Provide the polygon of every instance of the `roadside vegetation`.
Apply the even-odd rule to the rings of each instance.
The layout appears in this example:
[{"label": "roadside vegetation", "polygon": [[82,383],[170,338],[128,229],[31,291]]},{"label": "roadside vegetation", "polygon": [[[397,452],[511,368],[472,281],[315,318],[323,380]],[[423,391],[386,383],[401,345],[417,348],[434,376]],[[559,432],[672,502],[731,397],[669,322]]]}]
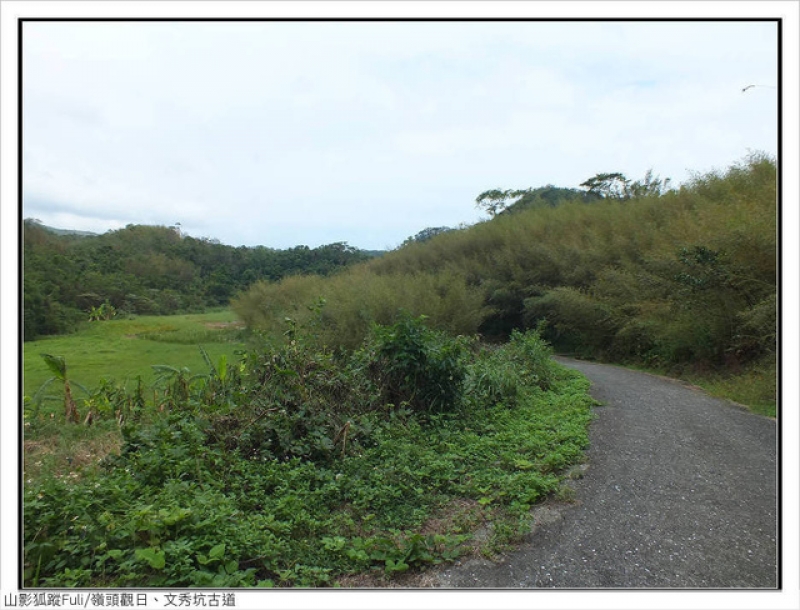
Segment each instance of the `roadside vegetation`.
[{"label": "roadside vegetation", "polygon": [[417,315],[425,313],[434,327],[462,334],[479,333],[487,339],[502,341],[515,329],[535,328],[545,321],[544,336],[560,353],[646,367],[672,375],[707,380],[707,386],[747,404],[756,394],[760,412],[775,415],[777,302],[777,178],[775,161],[757,154],[726,171],[699,175],[675,190],[649,172],[643,181],[632,182],[620,174],[600,174],[584,183],[587,193],[555,188],[487,191],[477,201],[493,218],[466,229],[443,231],[329,278],[293,277],[276,282],[258,281],[231,302],[234,309],[249,327],[275,330],[285,315],[308,316],[298,305],[319,294],[329,301],[319,330],[324,343],[333,346],[354,346],[364,338],[371,322],[393,323],[399,306]]},{"label": "roadside vegetation", "polygon": [[[373,326],[362,345],[348,353],[319,348],[313,324],[305,329],[291,319],[280,339],[266,338],[237,362],[209,362],[210,374],[191,377],[178,371],[166,377],[154,404],[140,386],[95,395],[95,425],[88,427],[41,415],[25,422],[32,440],[59,425],[62,439],[88,438],[104,460],[76,455],[60,464],[26,470],[24,513],[26,586],[265,586],[332,586],[352,575],[367,573],[383,578],[474,553],[492,554],[528,530],[531,505],[557,490],[567,468],[582,459],[591,414],[586,379],[557,365],[537,332],[515,333],[505,347],[489,349],[474,340],[428,329],[424,319],[407,315],[391,326]],[[116,426],[121,436],[116,444],[107,440]]]}]

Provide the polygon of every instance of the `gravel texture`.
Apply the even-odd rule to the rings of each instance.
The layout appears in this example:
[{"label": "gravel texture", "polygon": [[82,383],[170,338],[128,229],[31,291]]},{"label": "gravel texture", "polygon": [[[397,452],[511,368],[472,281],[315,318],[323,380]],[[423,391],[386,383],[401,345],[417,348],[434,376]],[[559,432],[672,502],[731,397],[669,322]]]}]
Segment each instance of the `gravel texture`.
[{"label": "gravel texture", "polygon": [[756,415],[730,402],[716,399],[680,382],[617,367],[559,358],[560,363],[581,370],[592,382],[592,395],[601,402],[592,425],[584,477],[570,483],[575,491],[575,503],[548,503],[534,510],[534,529],[521,546],[496,562],[475,559],[431,573],[429,586],[460,588],[715,588],[777,588],[777,564],[776,425],[773,419]]}]

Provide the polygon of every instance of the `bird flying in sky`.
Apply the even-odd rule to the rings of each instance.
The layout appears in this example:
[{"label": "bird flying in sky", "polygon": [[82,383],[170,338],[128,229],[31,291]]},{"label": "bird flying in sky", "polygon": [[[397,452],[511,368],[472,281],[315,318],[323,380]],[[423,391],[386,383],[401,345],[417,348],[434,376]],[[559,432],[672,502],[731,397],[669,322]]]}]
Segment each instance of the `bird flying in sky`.
[{"label": "bird flying in sky", "polygon": [[762,85],[752,84],[743,88],[742,91],[743,93],[752,88],[757,87],[771,88],[775,88],[774,86],[766,85]]}]

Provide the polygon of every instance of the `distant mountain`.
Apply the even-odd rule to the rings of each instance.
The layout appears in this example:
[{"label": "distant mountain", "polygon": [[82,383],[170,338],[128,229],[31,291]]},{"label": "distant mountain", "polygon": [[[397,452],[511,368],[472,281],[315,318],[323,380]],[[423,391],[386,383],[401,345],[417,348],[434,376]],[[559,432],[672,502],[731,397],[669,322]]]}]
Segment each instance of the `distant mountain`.
[{"label": "distant mountain", "polygon": [[[60,236],[77,236],[79,237],[96,236],[99,234],[93,232],[76,230],[62,229],[48,226],[34,220],[33,221],[36,225],[47,231]],[[31,219],[26,219],[27,223]]]},{"label": "distant mountain", "polygon": [[[88,237],[101,235],[101,234],[88,231],[84,231],[63,229],[47,226],[35,219],[25,219],[25,223],[29,222],[55,235],[62,236]],[[387,250],[364,250],[358,249],[363,253],[371,257],[379,257],[386,254]]]}]

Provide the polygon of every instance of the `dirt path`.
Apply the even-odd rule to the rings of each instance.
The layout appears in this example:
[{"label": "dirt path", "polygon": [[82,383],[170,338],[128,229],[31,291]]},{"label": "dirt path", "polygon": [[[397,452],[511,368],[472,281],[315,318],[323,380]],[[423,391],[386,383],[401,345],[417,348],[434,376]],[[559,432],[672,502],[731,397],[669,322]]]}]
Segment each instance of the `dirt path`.
[{"label": "dirt path", "polygon": [[431,576],[430,586],[448,587],[515,588],[526,587],[595,588],[773,588],[777,587],[776,421],[749,412],[674,381],[611,366],[559,359],[564,364],[582,371],[592,382],[592,394],[605,405],[598,408],[590,433],[591,443],[585,477],[574,483],[577,501],[569,505],[546,505],[537,510],[537,526],[520,548],[497,562],[474,560],[444,569]]}]

